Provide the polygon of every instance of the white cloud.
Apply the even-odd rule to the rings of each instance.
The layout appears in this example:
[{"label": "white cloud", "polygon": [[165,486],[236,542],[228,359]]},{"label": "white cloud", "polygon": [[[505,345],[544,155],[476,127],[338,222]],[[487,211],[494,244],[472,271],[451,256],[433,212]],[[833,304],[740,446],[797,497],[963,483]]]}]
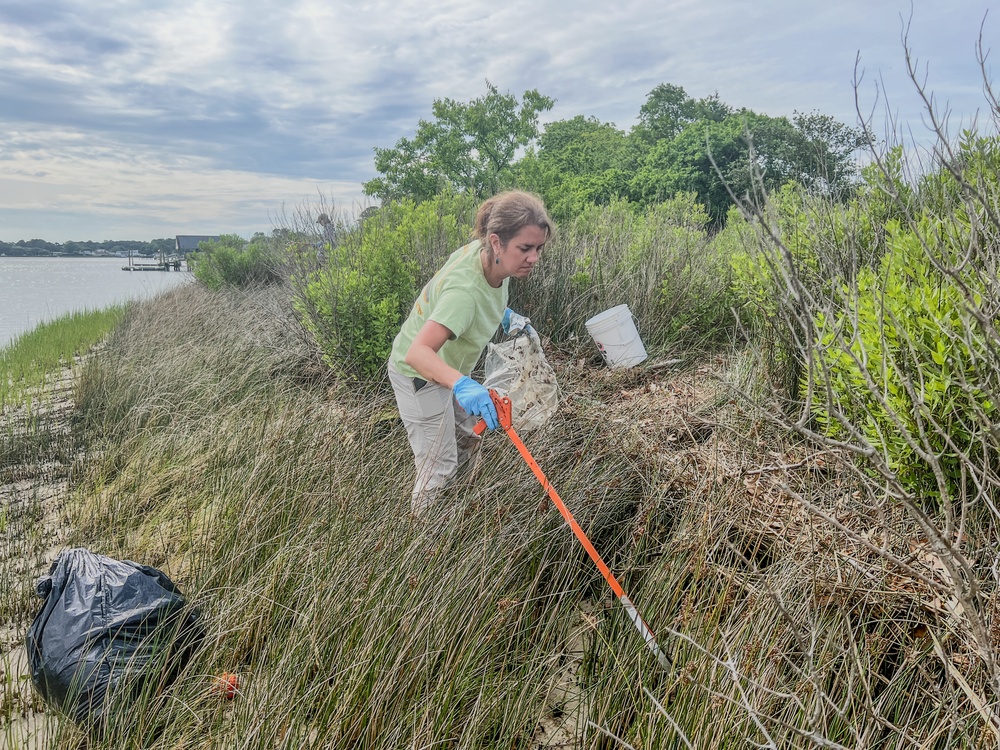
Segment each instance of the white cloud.
[{"label": "white cloud", "polygon": [[[167,226],[216,220],[232,227],[266,227],[272,208],[331,191],[339,204],[352,204],[373,172],[372,147],[390,145],[430,115],[432,100],[444,97],[465,101],[485,93],[485,79],[518,95],[533,87],[558,100],[548,120],[584,114],[630,128],[651,88],[664,81],[679,84],[696,98],[717,92],[726,103],[776,115],[815,110],[854,123],[854,62],[860,54],[862,107],[881,117],[884,92],[896,121],[920,127],[920,102],[905,74],[901,32],[911,13],[911,0],[844,0],[834,5],[816,0],[511,0],[506,3],[480,0],[248,0],[241,3],[198,0],[53,0],[41,7],[33,0],[10,0],[0,5],[0,239],[18,239],[12,232],[45,237],[61,217],[68,231],[82,217],[159,236]],[[940,102],[967,120],[984,105],[974,47],[989,0],[913,0],[909,41],[917,58],[928,63],[928,83]]]},{"label": "white cloud", "polygon": [[[154,150],[131,149],[125,155],[111,143],[93,144],[93,138],[76,133],[52,131],[31,135],[48,146],[43,156],[21,155],[0,161],[0,211],[19,212],[51,223],[53,215],[63,212],[103,217],[109,229],[102,236],[128,239],[113,228],[132,225],[137,215],[148,228],[137,240],[189,232],[197,233],[234,232],[248,236],[255,231],[270,231],[282,212],[307,205],[319,196],[347,210],[353,210],[356,184],[295,179],[218,168],[202,157],[163,157]],[[57,237],[50,232],[26,232],[32,236],[44,236],[52,240],[85,239],[68,227]],[[1,239],[16,239],[5,230]],[[45,164],[45,172],[38,170],[38,164]]]}]

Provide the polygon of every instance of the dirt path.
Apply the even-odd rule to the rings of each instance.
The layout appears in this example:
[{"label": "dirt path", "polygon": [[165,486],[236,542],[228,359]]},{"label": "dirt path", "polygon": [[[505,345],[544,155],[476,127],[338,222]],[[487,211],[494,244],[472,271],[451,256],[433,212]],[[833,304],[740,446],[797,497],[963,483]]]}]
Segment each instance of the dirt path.
[{"label": "dirt path", "polygon": [[70,465],[74,457],[70,432],[70,419],[73,409],[73,375],[67,369],[58,380],[46,387],[38,405],[31,410],[11,410],[0,415],[0,579],[0,750],[35,750],[48,746],[58,727],[56,718],[43,712],[43,704],[31,688],[24,637],[37,606],[34,590],[36,579],[45,573],[66,542],[69,530],[63,514],[68,494]]}]

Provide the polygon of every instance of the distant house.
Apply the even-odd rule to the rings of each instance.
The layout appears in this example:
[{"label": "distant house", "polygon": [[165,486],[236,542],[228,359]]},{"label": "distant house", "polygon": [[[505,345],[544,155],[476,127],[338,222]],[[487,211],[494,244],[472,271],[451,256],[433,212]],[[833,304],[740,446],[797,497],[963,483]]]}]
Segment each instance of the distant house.
[{"label": "distant house", "polygon": [[206,241],[219,241],[220,235],[211,236],[193,235],[176,235],[176,252],[181,255],[198,250],[199,243]]}]

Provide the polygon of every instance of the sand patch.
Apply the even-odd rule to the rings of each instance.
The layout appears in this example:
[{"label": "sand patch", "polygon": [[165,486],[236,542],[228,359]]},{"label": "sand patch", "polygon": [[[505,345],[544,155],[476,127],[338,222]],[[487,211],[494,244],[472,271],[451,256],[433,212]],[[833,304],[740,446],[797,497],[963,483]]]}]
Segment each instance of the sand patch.
[{"label": "sand patch", "polygon": [[28,661],[24,638],[39,602],[34,592],[37,579],[46,572],[66,543],[69,532],[64,513],[69,490],[69,470],[72,457],[66,449],[71,446],[70,419],[74,406],[72,397],[73,377],[69,369],[45,388],[31,409],[13,409],[0,415],[0,426],[8,448],[0,465],[0,750],[31,750],[47,747],[58,730],[58,719],[44,711],[44,704],[31,687]]}]

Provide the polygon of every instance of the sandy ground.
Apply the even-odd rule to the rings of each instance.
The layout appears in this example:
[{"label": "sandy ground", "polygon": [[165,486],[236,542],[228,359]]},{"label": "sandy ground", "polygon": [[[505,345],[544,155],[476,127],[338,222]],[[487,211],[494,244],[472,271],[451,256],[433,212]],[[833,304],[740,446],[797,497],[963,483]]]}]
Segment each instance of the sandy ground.
[{"label": "sandy ground", "polygon": [[[58,726],[56,718],[43,712],[43,704],[32,688],[24,637],[38,604],[32,593],[38,577],[44,574],[65,545],[69,530],[63,517],[68,491],[69,460],[65,456],[41,461],[0,465],[0,750],[32,750],[47,747]],[[47,387],[43,405],[34,412],[42,426],[53,431],[56,440],[69,435],[69,420],[72,410],[72,374],[67,370],[59,380]],[[13,410],[0,416],[0,428],[16,440],[27,433],[27,414]]]},{"label": "sandy ground", "polygon": [[533,735],[530,748],[541,750],[572,750],[579,747],[586,728],[587,705],[579,674],[585,652],[588,633],[596,628],[596,618],[592,613],[592,607],[581,608],[560,668],[549,687],[546,703],[548,708],[547,714],[540,719]]}]

